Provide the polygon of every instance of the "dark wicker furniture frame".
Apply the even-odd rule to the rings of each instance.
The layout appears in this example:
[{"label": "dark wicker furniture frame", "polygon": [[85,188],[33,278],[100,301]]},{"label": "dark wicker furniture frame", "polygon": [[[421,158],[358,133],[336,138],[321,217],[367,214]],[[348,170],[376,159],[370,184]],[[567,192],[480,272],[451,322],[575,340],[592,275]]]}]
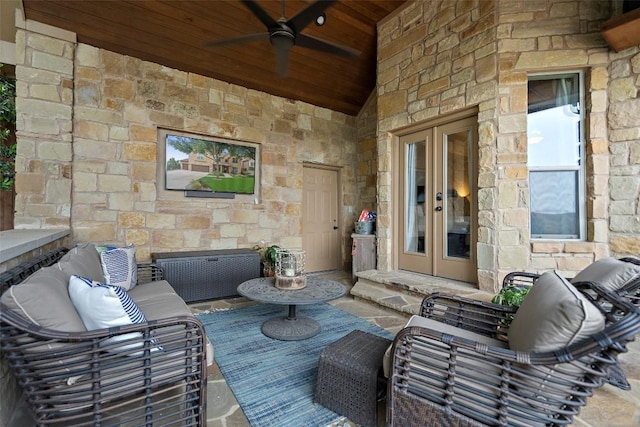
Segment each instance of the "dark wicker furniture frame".
[{"label": "dark wicker furniture frame", "polygon": [[391,343],[391,340],[359,330],[354,330],[325,348],[320,355],[318,369],[317,382],[314,399],[314,403],[318,403],[338,413],[347,417],[352,421],[364,427],[377,427],[377,416],[378,386],[380,382],[383,355]]},{"label": "dark wicker furniture frame", "polygon": [[[503,280],[503,287],[508,286],[517,286],[519,287],[532,285],[540,275],[540,274],[529,272],[522,272],[521,271],[509,273]],[[619,289],[615,291],[615,293],[626,299],[637,307],[640,307],[640,277],[630,281]],[[620,261],[640,265],[640,259],[632,257],[624,257],[619,259]],[[574,283],[579,289],[584,288],[589,289],[589,284]]]},{"label": "dark wicker furniture frame", "polygon": [[[640,330],[640,310],[619,296],[600,289],[596,284],[588,284],[589,292],[585,293],[599,308],[606,318],[606,329],[581,341],[553,352],[518,352],[421,327],[405,328],[397,334],[392,349],[392,371],[389,383],[387,402],[387,425],[407,427],[416,426],[556,426],[569,425],[596,389],[602,385],[610,366],[617,362],[617,354],[628,351],[625,346]],[[421,308],[421,315],[447,324],[472,331],[502,341],[506,341],[510,320],[516,309],[457,296],[445,295],[436,293],[424,299]],[[531,385],[544,381],[546,385],[543,393]],[[562,370],[571,370],[574,375],[558,375]]]},{"label": "dark wicker furniture frame", "polygon": [[[202,324],[194,317],[182,316],[150,321],[145,323],[77,333],[63,332],[40,327],[0,305],[0,350],[22,390],[38,426],[54,425],[75,426],[151,426],[155,425],[206,426],[206,337]],[[57,249],[5,272],[1,276],[0,290],[18,284],[36,270],[54,263],[66,253],[66,249]],[[162,270],[151,264],[138,264],[138,284],[163,279]],[[129,333],[128,340],[115,342],[106,340]],[[48,345],[48,351],[33,351]]]}]

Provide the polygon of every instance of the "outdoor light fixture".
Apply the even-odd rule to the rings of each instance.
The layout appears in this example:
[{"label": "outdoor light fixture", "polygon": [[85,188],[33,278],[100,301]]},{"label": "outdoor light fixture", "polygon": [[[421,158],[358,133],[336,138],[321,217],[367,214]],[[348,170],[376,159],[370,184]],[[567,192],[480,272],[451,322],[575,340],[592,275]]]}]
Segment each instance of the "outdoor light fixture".
[{"label": "outdoor light fixture", "polygon": [[315,23],[318,26],[323,26],[326,22],[326,14],[323,13],[316,18]]}]

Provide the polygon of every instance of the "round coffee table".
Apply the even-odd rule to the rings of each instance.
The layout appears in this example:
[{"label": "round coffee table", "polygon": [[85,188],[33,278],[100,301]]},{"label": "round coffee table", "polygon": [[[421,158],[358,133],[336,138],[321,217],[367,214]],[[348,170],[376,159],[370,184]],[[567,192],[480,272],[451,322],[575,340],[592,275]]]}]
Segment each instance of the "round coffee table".
[{"label": "round coffee table", "polygon": [[320,303],[336,299],[342,297],[346,291],[345,286],[338,282],[330,280],[306,277],[306,288],[294,290],[284,290],[275,287],[275,277],[253,279],[240,284],[237,289],[239,294],[249,299],[265,303],[290,306],[288,316],[271,319],[264,322],[261,329],[264,335],[274,339],[290,341],[311,338],[320,332],[321,326],[316,320],[306,317],[297,315],[297,306]]}]

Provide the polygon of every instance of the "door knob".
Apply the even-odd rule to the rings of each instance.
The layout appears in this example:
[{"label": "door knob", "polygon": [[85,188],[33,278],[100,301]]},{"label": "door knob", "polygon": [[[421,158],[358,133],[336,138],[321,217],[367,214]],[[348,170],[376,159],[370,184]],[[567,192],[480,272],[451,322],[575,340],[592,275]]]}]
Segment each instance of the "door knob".
[{"label": "door knob", "polygon": [[437,206],[435,209],[435,211],[439,212],[443,210],[442,206]]}]

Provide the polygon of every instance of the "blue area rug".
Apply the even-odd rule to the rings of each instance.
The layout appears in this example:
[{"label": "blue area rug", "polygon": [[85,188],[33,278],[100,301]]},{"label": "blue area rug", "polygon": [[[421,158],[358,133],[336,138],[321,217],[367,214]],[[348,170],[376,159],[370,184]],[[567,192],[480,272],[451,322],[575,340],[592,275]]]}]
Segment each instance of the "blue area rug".
[{"label": "blue area rug", "polygon": [[320,405],[313,403],[319,355],[326,346],[357,329],[392,339],[393,334],[345,311],[328,304],[298,306],[298,314],[315,319],[321,324],[322,330],[318,335],[309,339],[297,341],[282,341],[269,338],[263,335],[260,328],[263,322],[274,317],[285,317],[289,307],[265,304],[243,308],[221,311],[199,315],[198,319],[204,324],[207,335],[214,346],[215,359],[242,409],[253,427],[314,427],[325,426],[338,419],[339,415]]}]

